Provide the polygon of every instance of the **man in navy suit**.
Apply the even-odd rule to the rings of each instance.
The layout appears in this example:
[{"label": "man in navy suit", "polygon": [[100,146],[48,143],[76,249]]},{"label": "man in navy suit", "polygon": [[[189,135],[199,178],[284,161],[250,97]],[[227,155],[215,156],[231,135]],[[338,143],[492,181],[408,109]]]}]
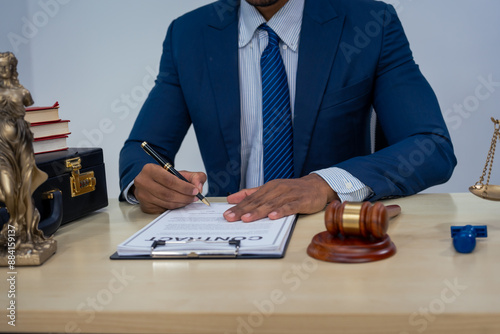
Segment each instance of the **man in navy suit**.
[{"label": "man in navy suit", "polygon": [[[120,159],[121,199],[140,204],[143,211],[154,213],[184,206],[195,200],[208,176],[209,196],[228,196],[227,200],[236,205],[223,215],[229,221],[243,220],[248,222],[265,217],[273,219],[296,213],[313,213],[322,210],[331,200],[358,201],[412,195],[428,187],[449,180],[456,163],[452,144],[435,95],[414,61],[404,31],[393,7],[382,2],[369,0],[222,0],[193,11],[171,22],[164,42],[159,74],[155,86],[147,99],[121,152]],[[279,37],[279,48],[287,76],[293,126],[293,178],[272,180],[264,184],[263,171],[262,80],[260,70],[260,58],[270,38],[264,23]],[[173,160],[191,123],[194,127],[207,173],[181,171],[190,183],[179,180],[156,164],[141,150],[140,143],[147,141],[163,155]],[[370,118],[373,110],[376,115],[381,142],[372,143]]]}]

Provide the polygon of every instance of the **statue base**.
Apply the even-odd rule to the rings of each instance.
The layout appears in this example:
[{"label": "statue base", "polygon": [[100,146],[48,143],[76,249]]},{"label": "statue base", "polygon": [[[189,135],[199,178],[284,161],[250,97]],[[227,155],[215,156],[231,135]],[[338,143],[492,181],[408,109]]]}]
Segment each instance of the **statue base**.
[{"label": "statue base", "polygon": [[307,250],[308,255],[316,259],[329,262],[354,263],[362,263],[376,261],[388,258],[396,253],[396,247],[388,235],[381,239],[365,239],[353,236],[332,236],[327,230],[314,236]]},{"label": "statue base", "polygon": [[[19,248],[14,251],[9,251],[5,249],[0,250],[0,267],[12,266],[13,268],[23,266],[38,266],[42,264],[52,256],[57,250],[57,241],[51,238],[43,241],[43,242],[32,244],[22,244]],[[15,255],[15,261],[8,257],[12,255]]]}]

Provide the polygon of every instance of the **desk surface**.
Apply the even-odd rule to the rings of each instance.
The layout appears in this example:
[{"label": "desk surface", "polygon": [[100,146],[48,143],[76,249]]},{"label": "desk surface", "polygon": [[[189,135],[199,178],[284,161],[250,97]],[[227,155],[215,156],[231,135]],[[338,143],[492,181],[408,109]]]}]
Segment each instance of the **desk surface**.
[{"label": "desk surface", "polygon": [[[389,259],[366,264],[342,264],[321,262],[307,256],[306,249],[312,237],[324,230],[323,213],[300,217],[284,259],[254,260],[110,260],[109,256],[116,250],[116,246],[152,220],[154,216],[143,214],[138,207],[112,201],[108,208],[60,228],[55,237],[58,243],[58,252],[42,266],[17,268],[16,295],[16,327],[9,326],[4,315],[0,321],[0,331],[10,332],[155,333],[376,333],[384,334],[437,333],[500,333],[500,203],[484,200],[465,194],[425,194],[384,202],[402,206],[402,214],[391,221],[388,232],[398,249],[397,254]],[[470,254],[458,254],[453,249],[450,236],[450,225],[488,225],[489,235],[486,240],[478,239],[475,251]],[[6,270],[0,282],[3,302],[7,291]],[[4,304],[2,314],[7,312]]]}]

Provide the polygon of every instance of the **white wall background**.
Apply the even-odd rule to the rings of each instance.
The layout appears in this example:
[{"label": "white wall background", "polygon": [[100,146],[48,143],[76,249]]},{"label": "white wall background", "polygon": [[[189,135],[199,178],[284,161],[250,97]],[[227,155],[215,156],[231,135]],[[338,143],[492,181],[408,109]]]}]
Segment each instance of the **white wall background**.
[{"label": "white wall background", "polygon": [[[175,18],[190,10],[211,2],[205,0],[0,0],[0,51],[13,51],[19,59],[20,82],[32,92],[36,105],[50,105],[59,100],[61,118],[71,119],[69,146],[98,146],[104,149],[109,194],[111,198],[118,196],[118,159],[119,151],[130,130],[157,72],[162,43],[169,23]],[[463,192],[478,180],[483,168],[493,131],[491,116],[500,118],[500,0],[389,0],[396,8],[408,36],[416,60],[436,92],[453,139],[459,163],[451,180],[446,184],[431,188],[428,192]],[[176,164],[180,169],[204,170],[193,132],[190,131],[177,157]],[[499,174],[497,165],[491,183],[500,184]],[[500,166],[500,155],[496,162]],[[485,86],[484,81],[493,83]]]}]

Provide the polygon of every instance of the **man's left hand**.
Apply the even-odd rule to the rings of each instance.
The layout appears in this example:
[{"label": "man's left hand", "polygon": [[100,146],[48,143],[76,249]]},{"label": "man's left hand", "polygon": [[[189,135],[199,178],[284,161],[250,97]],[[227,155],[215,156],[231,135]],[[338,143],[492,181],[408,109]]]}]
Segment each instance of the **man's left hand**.
[{"label": "man's left hand", "polygon": [[238,204],[224,213],[225,219],[230,222],[241,220],[244,222],[250,222],[267,217],[271,219],[278,219],[289,215],[301,213],[306,214],[316,213],[324,209],[327,204],[338,197],[328,184],[318,174],[311,174],[298,179],[282,179],[272,180],[260,187],[242,190],[227,197],[228,204]]}]

